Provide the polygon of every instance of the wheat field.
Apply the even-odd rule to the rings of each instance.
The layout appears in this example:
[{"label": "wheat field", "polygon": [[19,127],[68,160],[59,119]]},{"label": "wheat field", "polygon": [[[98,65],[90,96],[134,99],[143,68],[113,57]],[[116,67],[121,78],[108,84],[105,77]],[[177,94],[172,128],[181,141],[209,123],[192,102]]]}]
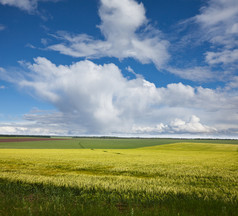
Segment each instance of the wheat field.
[{"label": "wheat field", "polygon": [[238,145],[227,144],[181,142],[169,144],[131,149],[0,149],[0,215],[93,215],[96,211],[98,215],[227,215],[237,215],[238,193]]}]

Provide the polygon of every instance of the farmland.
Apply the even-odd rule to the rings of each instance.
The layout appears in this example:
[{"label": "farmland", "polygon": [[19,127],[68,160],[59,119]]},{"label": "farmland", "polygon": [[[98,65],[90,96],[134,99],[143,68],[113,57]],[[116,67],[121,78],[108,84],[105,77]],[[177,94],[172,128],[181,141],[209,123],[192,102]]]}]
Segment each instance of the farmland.
[{"label": "farmland", "polygon": [[[200,143],[228,144],[238,144],[238,140],[217,140],[189,139],[183,139],[185,140],[177,139],[152,139],[120,138],[121,139],[115,138],[81,138],[57,137],[51,139],[47,138],[39,138],[38,136],[38,141],[34,141],[36,137],[32,138],[33,137],[0,137],[0,148],[13,149],[133,149],[143,147],[162,145],[169,144],[185,142]],[[29,141],[25,141],[27,139]],[[25,140],[22,142],[20,141]]]},{"label": "farmland", "polygon": [[0,142],[0,215],[238,215],[238,140],[196,140],[152,139],[106,139],[84,138],[71,138],[73,139],[17,142]]}]

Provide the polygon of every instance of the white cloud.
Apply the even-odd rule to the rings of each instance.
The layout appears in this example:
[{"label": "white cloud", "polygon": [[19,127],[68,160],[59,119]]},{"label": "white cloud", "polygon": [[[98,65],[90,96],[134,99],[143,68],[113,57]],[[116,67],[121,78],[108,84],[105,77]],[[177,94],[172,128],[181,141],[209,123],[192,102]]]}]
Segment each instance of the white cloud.
[{"label": "white cloud", "polygon": [[228,32],[233,34],[238,33],[238,23],[234,23],[231,28],[231,29],[228,30]]},{"label": "white cloud", "polygon": [[21,76],[13,72],[6,74],[6,70],[0,71],[0,77],[12,82],[21,87],[26,89],[33,94],[56,107],[57,111],[49,113],[29,113],[24,116],[25,121],[31,122],[33,128],[44,128],[50,131],[60,131],[65,134],[137,134],[141,133],[150,134],[179,134],[183,133],[192,134],[212,134],[232,129],[233,133],[238,130],[237,124],[238,120],[237,110],[238,104],[238,97],[237,92],[225,90],[213,90],[208,88],[198,87],[195,88],[181,83],[172,83],[164,87],[157,87],[152,83],[147,81],[142,77],[136,77],[130,80],[125,78],[118,67],[113,64],[98,65],[88,60],[76,62],[71,65],[56,65],[45,58],[37,57],[34,64],[27,63],[23,63],[30,71],[26,73],[21,73]]},{"label": "white cloud", "polygon": [[227,83],[226,88],[229,89],[227,90],[234,89],[238,88],[238,76],[234,76],[234,78],[233,76],[231,81]]},{"label": "white cloud", "polygon": [[38,0],[0,0],[0,3],[4,5],[12,6],[17,7],[22,10],[24,10],[28,12],[32,12],[36,10],[37,6],[37,4]]},{"label": "white cloud", "polygon": [[12,123],[0,123],[0,128],[1,134],[12,135],[60,135],[67,135],[65,132],[67,131],[58,127],[50,125],[45,126],[38,124],[26,121],[22,121],[24,122]]},{"label": "white cloud", "polygon": [[7,76],[5,76],[7,72],[6,71],[4,68],[0,67],[0,73],[2,76],[2,80],[7,78],[5,77]]},{"label": "white cloud", "polygon": [[207,52],[206,55],[206,61],[210,64],[218,64],[220,63],[225,64],[229,64],[233,62],[237,62],[238,60],[238,49],[233,49],[235,50],[225,50],[221,52]]},{"label": "white cloud", "polygon": [[197,21],[201,23],[206,26],[214,26],[229,21],[234,18],[238,14],[237,10],[238,8],[238,4],[236,0],[209,0],[208,2],[208,6],[202,7],[201,10],[201,14],[197,15],[196,17]]},{"label": "white cloud", "polygon": [[236,35],[238,19],[238,0],[209,0],[207,6],[201,8],[201,13],[195,17],[196,22],[199,24],[204,31],[204,34],[211,43],[216,44],[224,45],[231,48],[237,45]]},{"label": "white cloud", "polygon": [[43,1],[51,1],[55,2],[59,0],[0,0],[0,4],[5,5],[16,7],[22,10],[26,11],[31,14],[36,12],[38,4],[38,2]]},{"label": "white cloud", "polygon": [[[218,78],[216,72],[213,72],[209,67],[205,66],[193,66],[195,67],[187,68],[182,68],[168,67],[167,70],[171,73],[176,75],[184,79],[190,80],[193,81],[197,81],[201,82],[204,81],[206,82],[214,80],[215,76],[217,81]],[[221,75],[220,78],[221,79],[222,79]]]},{"label": "white cloud", "polygon": [[0,31],[4,30],[6,27],[4,25],[0,24]]},{"label": "white cloud", "polygon": [[199,24],[201,32],[202,33],[201,38],[208,41],[212,44],[211,48],[213,51],[206,52],[205,57],[206,55],[206,62],[211,65],[218,64],[222,64],[227,65],[232,63],[237,64],[238,56],[238,40],[237,36],[238,30],[238,0],[209,0],[207,6],[201,8],[201,13],[195,17],[195,21]]},{"label": "white cloud", "polygon": [[172,131],[172,132],[177,133],[206,133],[215,132],[216,130],[215,128],[209,127],[200,123],[200,119],[197,116],[193,115],[188,122],[186,122],[180,119],[176,119],[171,122],[170,127]]},{"label": "white cloud", "polygon": [[[182,38],[178,44],[179,48],[187,48],[192,45],[192,53],[194,48],[196,48],[197,57],[201,51],[205,57],[204,62],[198,58],[191,61],[193,62],[188,62],[187,65],[193,65],[189,67],[179,68],[167,67],[168,71],[185,79],[202,82],[207,81],[218,81],[227,82],[236,72],[238,68],[237,59],[238,61],[238,39],[237,35],[238,29],[238,0],[209,0],[203,3],[204,6],[200,8],[199,14],[180,23],[183,28],[183,34]],[[201,49],[197,50],[197,46],[201,46]],[[190,50],[185,49],[188,54]]]},{"label": "white cloud", "polygon": [[156,89],[153,84],[148,83],[142,79],[137,79],[129,81],[123,77],[119,69],[114,64],[100,65],[96,65],[89,61],[84,61],[78,62],[70,66],[57,66],[44,58],[35,59],[36,63],[28,66],[34,73],[31,77],[32,81],[28,80],[24,80],[18,81],[20,86],[25,87],[29,87],[35,90],[38,95],[45,100],[49,101],[55,105],[61,111],[74,121],[80,122],[93,130],[97,130],[103,126],[113,128],[118,124],[121,125],[125,120],[126,122],[127,115],[136,115],[136,112],[140,113],[144,111],[146,107],[151,105]]},{"label": "white cloud", "polygon": [[168,133],[167,128],[168,130],[168,126],[163,124],[164,123],[161,123],[153,127],[149,126],[137,126],[135,124],[132,128],[132,133],[137,134],[158,134],[158,133],[160,134],[164,132]]},{"label": "white cloud", "polygon": [[57,51],[63,54],[75,57],[79,57],[98,58],[106,56],[122,59],[130,57],[135,59],[144,64],[149,63],[154,63],[157,68],[161,68],[169,59],[168,49],[169,43],[167,40],[162,39],[161,32],[160,32],[149,25],[148,21],[145,15],[145,10],[142,3],[138,3],[134,0],[123,0],[119,1],[115,0],[101,0],[99,11],[99,15],[101,19],[101,23],[99,27],[105,39],[106,40],[96,40],[89,36],[84,34],[76,35],[72,35],[66,32],[58,32],[56,38],[60,39],[64,42],[49,46],[49,49]]},{"label": "white cloud", "polygon": [[194,115],[193,114],[187,122],[183,120],[176,118],[169,123],[168,125],[163,125],[165,124],[161,123],[153,127],[149,126],[143,126],[145,127],[139,126],[140,127],[134,126],[132,129],[133,132],[138,134],[143,133],[158,134],[164,134],[162,133],[169,134],[190,134],[209,133],[207,134],[216,132],[216,129],[202,124],[200,123],[200,119],[196,116]]},{"label": "white cloud", "polygon": [[42,44],[46,46],[48,44],[48,40],[46,38],[42,38],[41,41]]}]

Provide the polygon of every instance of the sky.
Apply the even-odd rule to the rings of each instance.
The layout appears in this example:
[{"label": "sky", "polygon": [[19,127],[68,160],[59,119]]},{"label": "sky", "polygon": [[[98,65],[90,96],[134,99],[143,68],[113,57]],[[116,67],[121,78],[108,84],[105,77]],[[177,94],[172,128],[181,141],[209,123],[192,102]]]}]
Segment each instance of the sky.
[{"label": "sky", "polygon": [[0,0],[0,134],[31,135],[61,135],[76,136],[93,135],[151,137],[231,138],[238,138],[238,0],[77,0]]}]

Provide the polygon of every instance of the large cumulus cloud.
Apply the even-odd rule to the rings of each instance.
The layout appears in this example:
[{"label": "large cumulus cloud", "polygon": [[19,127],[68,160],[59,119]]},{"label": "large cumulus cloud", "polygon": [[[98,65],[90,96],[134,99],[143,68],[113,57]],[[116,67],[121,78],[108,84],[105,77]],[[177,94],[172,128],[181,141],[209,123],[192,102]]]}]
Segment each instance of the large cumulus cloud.
[{"label": "large cumulus cloud", "polygon": [[219,89],[215,90],[201,87],[193,87],[179,83],[173,83],[169,84],[165,87],[157,87],[152,83],[139,76],[133,79],[129,79],[125,78],[118,67],[114,64],[110,64],[98,65],[88,60],[81,61],[68,65],[56,65],[47,59],[42,57],[34,58],[34,63],[23,63],[26,72],[16,73],[9,73],[5,70],[1,70],[1,76],[10,82],[13,82],[22,88],[27,89],[34,95],[51,104],[56,108],[56,112],[46,113],[39,112],[26,114],[24,119],[43,128],[48,127],[50,131],[62,130],[66,134],[187,134],[207,134],[214,135],[220,131],[226,133],[238,131],[236,123],[238,119],[236,108],[238,104],[238,98],[235,92],[223,89]]}]

